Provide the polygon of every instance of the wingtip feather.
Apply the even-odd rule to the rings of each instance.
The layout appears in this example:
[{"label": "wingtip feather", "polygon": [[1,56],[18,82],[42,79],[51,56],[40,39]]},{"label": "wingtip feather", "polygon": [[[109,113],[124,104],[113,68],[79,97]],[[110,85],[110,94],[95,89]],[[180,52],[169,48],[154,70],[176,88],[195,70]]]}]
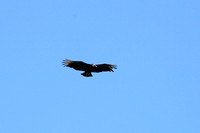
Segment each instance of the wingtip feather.
[{"label": "wingtip feather", "polygon": [[117,65],[111,65],[111,67],[117,69]]},{"label": "wingtip feather", "polygon": [[62,61],[64,62],[62,62],[64,66],[66,66],[73,62],[73,61],[66,59],[64,60]]}]

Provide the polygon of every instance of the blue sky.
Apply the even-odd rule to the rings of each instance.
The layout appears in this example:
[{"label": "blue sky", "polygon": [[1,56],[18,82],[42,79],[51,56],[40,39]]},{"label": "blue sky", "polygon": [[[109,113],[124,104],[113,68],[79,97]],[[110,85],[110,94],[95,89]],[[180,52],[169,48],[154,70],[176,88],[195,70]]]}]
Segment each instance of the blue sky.
[{"label": "blue sky", "polygon": [[[0,132],[3,133],[147,133],[200,133],[200,128],[199,124],[200,118],[200,70],[199,72],[200,64],[200,11],[199,6],[200,2],[196,0],[169,0],[165,1],[155,0],[151,1],[143,0],[138,1],[134,0],[83,0],[59,0],[55,1],[51,0],[31,0],[27,1],[23,0],[8,0],[0,2],[0,35],[1,37],[0,42],[1,46],[0,59],[1,63],[0,68]],[[81,72],[68,68],[62,67],[61,63],[64,58],[75,60],[80,60],[90,63],[105,63],[116,64],[119,68],[113,73],[108,72],[93,74],[93,78],[86,78],[80,75]]]}]

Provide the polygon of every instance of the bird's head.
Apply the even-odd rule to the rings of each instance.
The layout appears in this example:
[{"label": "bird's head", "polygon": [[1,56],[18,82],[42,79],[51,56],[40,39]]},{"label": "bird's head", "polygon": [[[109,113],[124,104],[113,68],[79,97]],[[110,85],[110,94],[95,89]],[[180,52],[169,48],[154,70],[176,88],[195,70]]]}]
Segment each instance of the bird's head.
[{"label": "bird's head", "polygon": [[92,64],[92,67],[98,67],[94,64]]}]

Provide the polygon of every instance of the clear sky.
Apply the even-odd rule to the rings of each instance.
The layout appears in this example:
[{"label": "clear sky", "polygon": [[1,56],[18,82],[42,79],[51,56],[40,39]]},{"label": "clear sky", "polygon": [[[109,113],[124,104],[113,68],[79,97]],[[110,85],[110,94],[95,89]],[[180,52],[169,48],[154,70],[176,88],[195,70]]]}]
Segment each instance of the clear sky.
[{"label": "clear sky", "polygon": [[[3,133],[200,133],[200,36],[200,0],[194,0],[84,0],[5,0],[0,2],[0,76],[0,132]],[[72,69],[63,67],[61,63],[63,59],[80,60],[94,64],[105,63],[116,64],[119,68],[114,72],[94,73],[92,78],[86,78],[82,76],[80,71],[76,71]]]}]

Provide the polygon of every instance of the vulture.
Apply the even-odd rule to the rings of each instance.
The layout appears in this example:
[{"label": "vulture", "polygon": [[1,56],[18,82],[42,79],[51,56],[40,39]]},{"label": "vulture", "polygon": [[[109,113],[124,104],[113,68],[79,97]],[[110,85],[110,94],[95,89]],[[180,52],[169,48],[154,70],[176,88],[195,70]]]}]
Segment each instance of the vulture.
[{"label": "vulture", "polygon": [[79,71],[84,71],[81,75],[85,76],[86,77],[92,77],[92,72],[98,72],[96,73],[101,72],[108,71],[115,72],[112,70],[114,69],[112,68],[117,69],[117,66],[115,65],[107,64],[103,63],[105,64],[88,64],[82,61],[74,61],[66,59],[62,62],[64,66],[65,67],[69,67]]}]

